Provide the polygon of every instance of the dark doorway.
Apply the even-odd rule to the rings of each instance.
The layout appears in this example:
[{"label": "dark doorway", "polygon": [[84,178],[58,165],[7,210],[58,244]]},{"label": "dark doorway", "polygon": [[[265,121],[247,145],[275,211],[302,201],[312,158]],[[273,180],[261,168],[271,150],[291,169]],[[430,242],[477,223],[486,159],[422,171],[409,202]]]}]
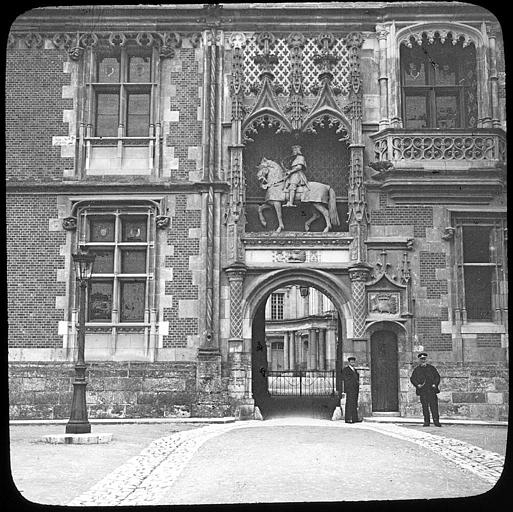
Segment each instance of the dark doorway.
[{"label": "dark doorway", "polygon": [[397,336],[391,331],[376,331],[371,336],[371,382],[372,408],[373,412],[398,412],[398,369]]}]

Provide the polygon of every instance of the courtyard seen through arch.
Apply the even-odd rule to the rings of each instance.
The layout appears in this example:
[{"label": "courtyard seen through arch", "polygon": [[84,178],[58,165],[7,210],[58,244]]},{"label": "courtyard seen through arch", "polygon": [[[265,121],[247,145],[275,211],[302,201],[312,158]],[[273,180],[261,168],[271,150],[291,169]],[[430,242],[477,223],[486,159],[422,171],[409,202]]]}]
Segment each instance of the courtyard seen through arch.
[{"label": "courtyard seen through arch", "polygon": [[337,376],[340,370],[339,365],[342,348],[342,330],[339,314],[333,302],[324,294],[316,288],[302,284],[292,283],[275,288],[260,305],[253,320],[252,341],[253,396],[265,417],[295,413],[331,417],[340,397],[340,387]]}]

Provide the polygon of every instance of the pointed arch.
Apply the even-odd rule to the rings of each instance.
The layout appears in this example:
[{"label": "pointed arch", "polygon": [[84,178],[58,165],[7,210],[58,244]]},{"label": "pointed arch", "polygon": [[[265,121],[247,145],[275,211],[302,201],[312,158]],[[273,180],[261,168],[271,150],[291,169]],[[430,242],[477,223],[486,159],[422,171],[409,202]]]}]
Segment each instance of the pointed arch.
[{"label": "pointed arch", "polygon": [[276,129],[276,133],[285,132],[291,132],[292,128],[287,118],[278,111],[268,107],[265,107],[252,113],[245,121],[242,127],[242,131],[245,141],[252,141],[251,136],[257,133],[259,129],[263,127],[274,126]]},{"label": "pointed arch", "polygon": [[302,132],[311,132],[316,133],[316,125],[322,125],[331,128],[338,124],[338,128],[336,129],[336,133],[341,135],[339,140],[349,141],[351,136],[351,126],[349,122],[341,112],[328,106],[325,106],[306,119],[301,129]]}]

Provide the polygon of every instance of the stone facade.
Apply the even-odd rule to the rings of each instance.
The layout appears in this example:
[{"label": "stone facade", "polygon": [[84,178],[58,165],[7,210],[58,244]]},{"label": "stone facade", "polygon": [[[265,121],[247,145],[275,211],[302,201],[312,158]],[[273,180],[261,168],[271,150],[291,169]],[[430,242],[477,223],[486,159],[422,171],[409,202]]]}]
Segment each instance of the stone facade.
[{"label": "stone facade", "polygon": [[[88,405],[90,417],[255,416],[254,346],[259,334],[259,307],[275,289],[292,285],[318,288],[333,304],[339,315],[337,369],[349,353],[357,356],[362,377],[361,409],[364,414],[420,415],[420,404],[408,380],[418,351],[426,350],[442,375],[440,405],[442,416],[506,419],[508,407],[508,382],[505,68],[500,24],[489,11],[476,6],[433,2],[370,5],[354,3],[339,4],[184,6],[102,7],[108,22],[89,34],[82,26],[94,26],[95,8],[34,9],[19,16],[11,27],[6,54],[6,177],[10,408],[11,418],[64,418],[68,415],[77,338],[78,296],[71,255],[83,244],[98,255],[88,299],[86,347]],[[325,186],[325,214],[312,202],[275,210],[257,173],[279,171],[261,165],[265,160],[283,164],[293,143],[303,147],[308,180]],[[417,61],[405,65],[417,47],[433,48],[452,57],[423,79],[448,80],[454,62],[468,62],[465,86],[440,99],[432,83],[417,84]],[[431,95],[422,112],[406,103],[429,90]],[[480,291],[471,281],[485,266],[491,272]],[[455,114],[449,95],[462,95]],[[389,379],[376,373],[380,366],[389,368]],[[485,291],[484,306],[471,296]]]}]

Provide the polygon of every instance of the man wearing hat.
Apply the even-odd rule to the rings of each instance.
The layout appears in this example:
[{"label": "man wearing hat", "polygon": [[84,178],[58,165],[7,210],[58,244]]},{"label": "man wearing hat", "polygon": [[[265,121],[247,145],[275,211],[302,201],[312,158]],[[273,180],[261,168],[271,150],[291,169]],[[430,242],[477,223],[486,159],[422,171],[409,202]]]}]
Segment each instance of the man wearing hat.
[{"label": "man wearing hat", "polygon": [[308,181],[304,172],[306,169],[306,162],[305,158],[302,154],[302,148],[298,145],[292,145],[292,155],[285,160],[287,161],[291,161],[290,169],[286,169],[286,176],[284,184],[284,190],[286,195],[288,192],[288,201],[284,206],[294,207],[295,194],[298,186],[304,186],[308,188]]},{"label": "man wearing hat", "polygon": [[351,423],[362,422],[358,418],[357,406],[359,390],[359,374],[355,367],[356,358],[353,355],[348,358],[348,365],[343,368],[342,373],[342,377],[344,385],[344,391],[346,394],[345,419],[345,423]]},{"label": "man wearing hat", "polygon": [[440,376],[435,367],[427,363],[428,354],[425,352],[418,353],[419,365],[413,371],[410,380],[416,389],[416,393],[420,398],[422,406],[425,427],[430,426],[430,411],[433,418],[434,426],[441,427],[439,420],[438,401],[437,394],[439,391]]}]

